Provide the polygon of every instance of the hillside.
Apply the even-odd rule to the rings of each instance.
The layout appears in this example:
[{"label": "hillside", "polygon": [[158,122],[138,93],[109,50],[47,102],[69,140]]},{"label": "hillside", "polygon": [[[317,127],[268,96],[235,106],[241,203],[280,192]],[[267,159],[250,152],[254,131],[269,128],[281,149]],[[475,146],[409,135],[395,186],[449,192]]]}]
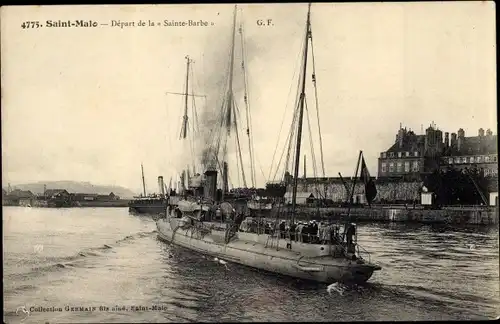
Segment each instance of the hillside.
[{"label": "hillside", "polygon": [[36,194],[42,194],[44,189],[44,183],[47,187],[47,189],[65,189],[71,193],[85,193],[104,194],[108,194],[112,192],[117,195],[121,198],[131,198],[137,194],[128,189],[120,186],[116,186],[94,185],[89,182],[65,181],[46,181],[44,182],[40,182],[25,184],[20,184],[12,185],[12,189],[29,190]]}]

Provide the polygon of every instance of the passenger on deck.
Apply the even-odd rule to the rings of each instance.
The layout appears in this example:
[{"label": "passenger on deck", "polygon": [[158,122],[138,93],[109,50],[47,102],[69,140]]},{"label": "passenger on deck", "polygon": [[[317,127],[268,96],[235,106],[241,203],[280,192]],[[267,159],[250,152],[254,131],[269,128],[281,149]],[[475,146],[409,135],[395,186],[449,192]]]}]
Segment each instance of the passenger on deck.
[{"label": "passenger on deck", "polygon": [[271,233],[271,229],[270,224],[266,222],[265,226],[264,231],[265,234],[269,234]]},{"label": "passenger on deck", "polygon": [[324,223],[322,222],[320,222],[318,226],[318,232],[319,240],[321,244],[325,244],[326,239],[325,236],[326,227]]},{"label": "passenger on deck", "polygon": [[298,242],[302,242],[302,234],[304,226],[305,225],[301,222],[299,222],[297,227],[296,228],[296,232],[295,230],[297,240]]},{"label": "passenger on deck", "polygon": [[355,235],[356,231],[355,226],[352,224],[351,223],[348,227],[346,234],[347,248],[349,252],[354,252],[353,236]]},{"label": "passenger on deck", "polygon": [[296,239],[296,231],[297,225],[294,223],[293,222],[290,226],[290,230],[289,228],[291,240],[295,241]]},{"label": "passenger on deck", "polygon": [[283,240],[286,236],[285,235],[285,230],[286,226],[285,221],[281,221],[280,225],[279,226],[280,236]]},{"label": "passenger on deck", "polygon": [[314,219],[312,224],[311,231],[311,239],[312,237],[311,243],[312,243],[316,244],[319,243],[318,234],[318,225],[316,221]]}]

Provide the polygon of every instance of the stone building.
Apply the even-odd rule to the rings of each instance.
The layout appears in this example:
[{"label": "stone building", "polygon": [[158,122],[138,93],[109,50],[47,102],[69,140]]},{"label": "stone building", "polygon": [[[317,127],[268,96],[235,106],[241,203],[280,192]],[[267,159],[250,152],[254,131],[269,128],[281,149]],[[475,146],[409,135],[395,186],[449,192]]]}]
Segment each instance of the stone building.
[{"label": "stone building", "polygon": [[465,133],[463,129],[459,129],[457,133],[452,133],[450,142],[445,132],[444,153],[441,158],[441,170],[450,167],[461,170],[468,168],[476,167],[483,170],[485,176],[494,178],[498,176],[498,164],[497,141],[497,135],[493,135],[492,131],[489,128],[486,132],[481,128],[476,136],[465,137]]},{"label": "stone building", "polygon": [[478,136],[465,137],[465,131],[461,128],[454,134],[444,133],[432,124],[425,130],[425,135],[416,135],[413,131],[400,127],[396,136],[395,143],[387,150],[380,153],[378,164],[378,178],[393,178],[419,181],[422,175],[431,173],[439,169],[443,170],[451,165],[460,169],[474,165],[484,170],[485,176],[498,176],[497,151],[497,135],[493,135],[489,128],[485,133],[483,129],[479,129]]}]

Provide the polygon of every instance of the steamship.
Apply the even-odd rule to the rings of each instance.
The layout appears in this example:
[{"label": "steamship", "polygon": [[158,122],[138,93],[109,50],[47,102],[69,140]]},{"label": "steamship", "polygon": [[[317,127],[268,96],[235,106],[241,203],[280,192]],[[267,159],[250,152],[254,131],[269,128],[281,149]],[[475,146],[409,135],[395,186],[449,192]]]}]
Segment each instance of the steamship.
[{"label": "steamship", "polygon": [[128,203],[129,211],[132,214],[146,214],[155,215],[163,213],[164,215],[167,205],[168,197],[165,193],[165,187],[162,176],[158,176],[158,182],[159,190],[160,194],[153,194],[147,195],[146,190],[144,176],[144,171],[141,163],[142,178],[143,184],[143,194],[136,197]]},{"label": "steamship", "polygon": [[[204,150],[203,174],[195,174],[191,177],[185,175],[190,173],[182,170],[179,195],[169,197],[166,213],[156,221],[159,239],[197,252],[209,255],[217,259],[235,263],[270,272],[323,283],[341,282],[349,284],[366,282],[381,267],[371,262],[369,253],[358,245],[355,225],[347,221],[344,226],[344,232],[340,234],[340,227],[330,224],[320,236],[310,237],[293,230],[283,230],[278,225],[280,216],[287,217],[288,224],[295,225],[297,181],[300,160],[296,160],[294,166],[294,178],[292,204],[289,215],[277,215],[273,227],[269,230],[261,231],[261,227],[254,230],[254,218],[248,216],[250,197],[236,195],[229,191],[229,178],[226,146],[230,137],[238,142],[237,153],[240,149],[236,122],[237,112],[232,87],[234,60],[234,44],[236,29],[236,15],[237,11],[235,6],[233,22],[232,41],[227,91],[218,120],[221,127],[208,149],[208,154]],[[301,134],[305,101],[305,82],[303,82],[297,109],[298,117],[291,125],[298,130],[296,138],[297,144],[288,146],[295,150],[295,156],[300,156]],[[308,46],[312,37],[310,25],[310,3],[309,5],[304,38],[303,61],[301,76],[305,79],[307,64]],[[237,155],[239,167],[243,165],[241,151]],[[245,92],[245,103],[248,98]]]}]

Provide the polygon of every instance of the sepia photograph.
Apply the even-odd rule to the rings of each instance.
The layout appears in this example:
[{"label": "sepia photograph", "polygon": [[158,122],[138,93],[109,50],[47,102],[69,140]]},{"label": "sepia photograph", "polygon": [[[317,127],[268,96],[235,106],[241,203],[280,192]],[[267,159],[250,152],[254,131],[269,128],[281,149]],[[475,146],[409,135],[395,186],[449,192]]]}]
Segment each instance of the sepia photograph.
[{"label": "sepia photograph", "polygon": [[253,3],[199,4],[2,6],[0,10],[3,268],[3,322],[9,323],[310,322],[492,320],[500,317],[498,162],[495,3],[491,1],[452,1],[440,2]]}]

